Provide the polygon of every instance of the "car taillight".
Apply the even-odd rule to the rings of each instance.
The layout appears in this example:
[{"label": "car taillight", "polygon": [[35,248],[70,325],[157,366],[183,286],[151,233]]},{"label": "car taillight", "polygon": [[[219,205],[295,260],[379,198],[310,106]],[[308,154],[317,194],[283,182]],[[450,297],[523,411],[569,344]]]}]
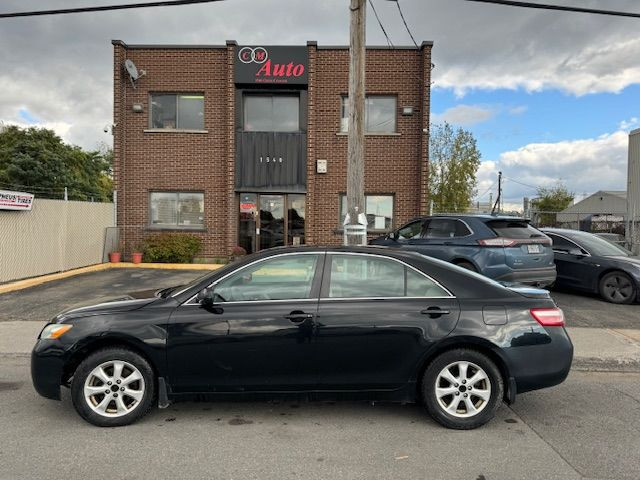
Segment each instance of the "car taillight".
[{"label": "car taillight", "polygon": [[481,246],[495,247],[507,247],[514,246],[517,242],[516,240],[500,237],[495,237],[493,238],[481,239],[477,241]]},{"label": "car taillight", "polygon": [[559,308],[535,308],[530,310],[531,315],[537,320],[540,325],[545,326],[564,326],[564,316],[563,311]]}]

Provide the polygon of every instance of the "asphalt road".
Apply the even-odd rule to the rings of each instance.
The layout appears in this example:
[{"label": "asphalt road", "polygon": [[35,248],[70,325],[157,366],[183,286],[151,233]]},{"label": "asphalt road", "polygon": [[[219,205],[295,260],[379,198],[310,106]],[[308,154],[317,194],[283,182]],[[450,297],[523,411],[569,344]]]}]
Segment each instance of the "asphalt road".
[{"label": "asphalt road", "polygon": [[[130,292],[172,286],[186,283],[208,272],[179,270],[129,269],[114,269],[85,274],[47,283],[26,289],[0,295],[0,321],[46,321],[61,311],[77,304],[119,296]],[[564,309],[568,327],[631,328],[640,328],[640,305],[614,305],[603,301],[596,296],[559,292],[551,292],[554,299]]]},{"label": "asphalt road", "polygon": [[565,383],[551,389],[521,395],[513,407],[502,406],[493,422],[480,429],[464,432],[447,430],[434,423],[419,406],[358,403],[178,403],[164,410],[154,410],[136,425],[114,429],[102,429],[88,425],[75,413],[66,392],[61,403],[39,397],[31,387],[27,357],[3,356],[0,362],[0,479],[156,479],[173,478],[206,479],[392,479],[396,478],[493,480],[498,479],[638,479],[640,468],[640,374],[573,372]]}]

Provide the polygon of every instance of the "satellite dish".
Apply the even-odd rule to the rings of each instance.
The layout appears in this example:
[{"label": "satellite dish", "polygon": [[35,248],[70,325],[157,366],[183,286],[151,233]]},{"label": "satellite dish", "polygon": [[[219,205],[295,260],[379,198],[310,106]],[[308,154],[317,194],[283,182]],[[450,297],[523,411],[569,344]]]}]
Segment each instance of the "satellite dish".
[{"label": "satellite dish", "polygon": [[130,78],[133,87],[135,90],[135,83],[138,79],[147,73],[143,70],[139,71],[133,61],[126,59],[124,63],[124,66]]},{"label": "satellite dish", "polygon": [[132,81],[136,81],[139,77],[139,73],[137,68],[133,61],[127,59],[124,64],[125,68],[127,71]]}]

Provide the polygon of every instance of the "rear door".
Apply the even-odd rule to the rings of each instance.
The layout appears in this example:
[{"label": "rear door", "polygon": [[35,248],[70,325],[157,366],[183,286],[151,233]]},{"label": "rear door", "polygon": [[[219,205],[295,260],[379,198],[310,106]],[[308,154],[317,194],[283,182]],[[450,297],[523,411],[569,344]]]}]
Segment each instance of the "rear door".
[{"label": "rear door", "polygon": [[353,253],[333,253],[327,255],[317,319],[316,344],[319,388],[326,390],[362,390],[399,388],[408,381],[418,360],[430,343],[443,337],[453,330],[459,315],[458,302],[449,292],[427,276],[398,260],[380,255]]},{"label": "rear door", "polygon": [[543,268],[553,267],[554,263],[554,259],[553,250],[549,238],[544,234],[530,225],[524,220],[497,219],[488,221],[487,225],[499,238],[504,240],[505,263],[513,270]]}]

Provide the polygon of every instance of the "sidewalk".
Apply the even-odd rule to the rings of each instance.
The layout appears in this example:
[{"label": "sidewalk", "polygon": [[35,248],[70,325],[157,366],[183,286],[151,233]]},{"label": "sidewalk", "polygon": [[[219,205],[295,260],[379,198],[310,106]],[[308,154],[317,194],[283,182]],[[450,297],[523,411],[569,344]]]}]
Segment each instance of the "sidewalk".
[{"label": "sidewalk", "polygon": [[[627,371],[640,372],[640,330],[624,329],[586,328],[567,328],[574,345],[574,358],[573,369],[589,371]],[[0,322],[0,356],[28,356],[44,323],[25,321]]]}]

